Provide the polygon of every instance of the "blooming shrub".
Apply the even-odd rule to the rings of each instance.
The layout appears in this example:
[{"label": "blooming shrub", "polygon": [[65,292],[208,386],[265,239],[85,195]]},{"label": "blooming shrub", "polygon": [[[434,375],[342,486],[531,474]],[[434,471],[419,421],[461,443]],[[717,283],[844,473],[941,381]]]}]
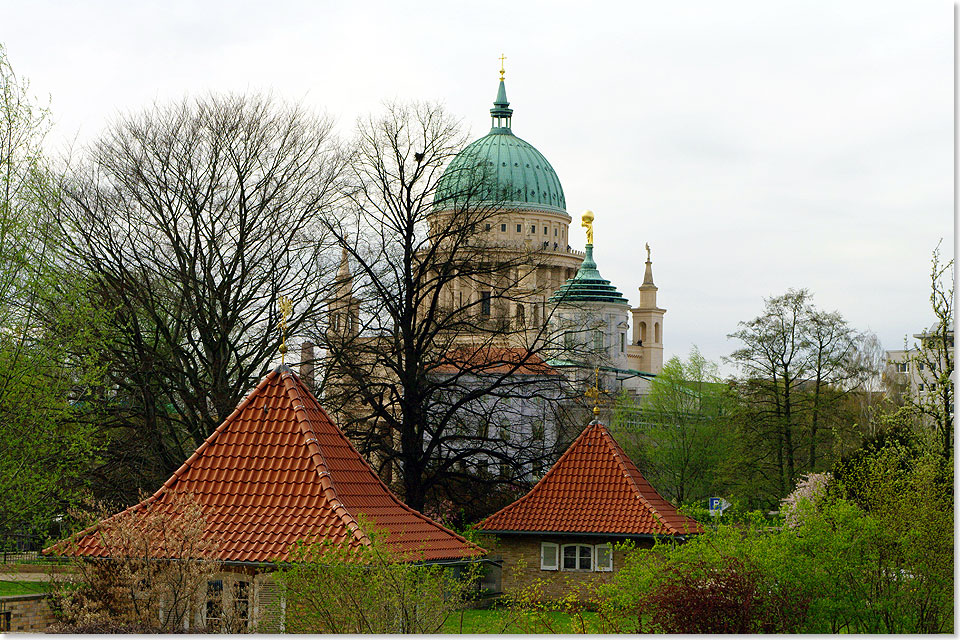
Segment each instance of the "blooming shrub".
[{"label": "blooming shrub", "polygon": [[795,528],[802,523],[803,505],[805,503],[813,507],[826,495],[832,479],[832,474],[828,472],[807,474],[799,480],[794,491],[781,501],[781,513],[784,517],[784,526]]}]

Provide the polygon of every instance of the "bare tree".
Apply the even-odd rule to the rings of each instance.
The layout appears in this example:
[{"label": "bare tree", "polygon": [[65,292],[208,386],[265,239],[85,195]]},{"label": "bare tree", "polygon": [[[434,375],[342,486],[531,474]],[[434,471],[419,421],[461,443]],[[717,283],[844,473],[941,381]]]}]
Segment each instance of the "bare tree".
[{"label": "bare tree", "polygon": [[[445,168],[467,141],[458,124],[436,104],[389,105],[384,115],[360,122],[351,162],[343,216],[330,222],[328,230],[345,252],[349,267],[341,269],[339,301],[330,308],[344,311],[355,304],[355,320],[339,325],[335,320],[316,332],[314,339],[325,348],[327,373],[322,390],[326,406],[334,409],[347,432],[382,470],[393,469],[406,502],[416,509],[457,497],[456,484],[481,481],[488,489],[521,479],[529,466],[552,455],[538,427],[530,408],[539,406],[545,413],[562,392],[562,378],[538,356],[549,342],[542,319],[529,323],[523,311],[536,287],[536,271],[542,257],[536,248],[495,243],[489,230],[497,216],[504,213],[505,186],[493,184],[487,163],[466,164],[442,192],[437,189]],[[476,465],[488,464],[494,471],[477,474]],[[475,489],[459,500],[477,502]],[[515,417],[501,410],[509,404]]]},{"label": "bare tree", "polygon": [[278,348],[276,300],[281,293],[296,301],[297,312],[290,329],[318,320],[330,275],[323,260],[324,217],[329,215],[342,160],[328,121],[294,105],[279,104],[267,96],[214,95],[150,109],[118,120],[87,152],[86,161],[66,177],[58,220],[67,238],[69,265],[88,276],[96,303],[111,313],[111,326],[104,337],[111,386],[98,398],[111,414],[111,438],[133,445],[129,450],[112,447],[114,470],[124,470],[122,492],[130,499],[129,469],[139,470],[148,486],[172,472],[227,416],[268,367]]}]

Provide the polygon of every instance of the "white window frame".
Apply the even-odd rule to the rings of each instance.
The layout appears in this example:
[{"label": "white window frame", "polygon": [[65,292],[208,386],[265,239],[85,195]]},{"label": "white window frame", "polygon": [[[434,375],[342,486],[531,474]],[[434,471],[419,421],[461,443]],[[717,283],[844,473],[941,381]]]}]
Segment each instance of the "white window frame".
[{"label": "white window frame", "polygon": [[[588,571],[593,571],[595,564],[595,550],[592,545],[579,543],[573,543],[569,544],[561,545],[559,561],[561,571],[577,571],[581,572]],[[564,550],[571,547],[576,548],[576,568],[567,568],[563,566]],[[580,565],[580,558],[581,560],[580,549],[581,547],[590,549],[590,556],[591,568],[582,568]]]},{"label": "white window frame", "polygon": [[[611,543],[605,543],[603,544],[594,545],[594,570],[598,572],[613,572],[613,548]],[[601,550],[606,550],[608,553],[607,557],[608,561],[605,566],[601,566],[600,559],[600,554]]]},{"label": "white window frame", "polygon": [[[546,542],[541,542],[540,561],[540,568],[544,571],[558,571],[560,568],[560,545],[556,543]],[[549,558],[552,550],[553,562],[553,566],[549,566],[545,561],[545,558]]]}]

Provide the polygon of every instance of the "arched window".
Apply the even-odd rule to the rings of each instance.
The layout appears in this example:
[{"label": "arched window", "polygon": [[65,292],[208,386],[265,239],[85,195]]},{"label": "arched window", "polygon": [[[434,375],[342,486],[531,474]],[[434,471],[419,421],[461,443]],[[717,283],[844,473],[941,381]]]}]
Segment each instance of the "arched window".
[{"label": "arched window", "polygon": [[520,302],[516,307],[516,322],[518,327],[525,327],[525,316],[524,305]]},{"label": "arched window", "polygon": [[661,342],[660,327],[659,323],[655,323],[654,328],[654,340],[656,344],[660,344]]},{"label": "arched window", "polygon": [[640,339],[641,343],[646,342],[647,338],[646,329],[646,323],[644,322],[640,322]]}]

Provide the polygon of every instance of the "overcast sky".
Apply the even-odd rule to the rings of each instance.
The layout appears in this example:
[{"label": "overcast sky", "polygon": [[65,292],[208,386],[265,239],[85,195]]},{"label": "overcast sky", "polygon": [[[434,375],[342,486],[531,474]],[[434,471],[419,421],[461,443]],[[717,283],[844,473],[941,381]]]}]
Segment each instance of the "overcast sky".
[{"label": "overcast sky", "polygon": [[763,298],[804,286],[821,308],[840,311],[854,327],[875,331],[887,349],[902,348],[903,338],[932,323],[928,302],[930,253],[942,237],[947,257],[954,255],[953,178],[953,5],[943,2],[570,2],[455,3],[451,2],[56,2],[0,1],[0,39],[17,74],[30,80],[33,93],[50,98],[57,124],[50,141],[57,150],[94,139],[115,115],[206,90],[267,90],[327,112],[347,134],[358,116],[376,111],[388,99],[441,101],[479,137],[487,133],[501,51],[505,54],[514,133],[540,149],[558,173],[572,217],[571,244],[579,248],[586,241],[578,218],[585,208],[595,211],[595,253],[601,271],[636,305],[643,272],[643,243],[651,243],[660,306],[667,308],[664,326],[665,356],[685,355],[694,343],[710,358],[719,359],[737,346],[725,336],[762,311]]}]

